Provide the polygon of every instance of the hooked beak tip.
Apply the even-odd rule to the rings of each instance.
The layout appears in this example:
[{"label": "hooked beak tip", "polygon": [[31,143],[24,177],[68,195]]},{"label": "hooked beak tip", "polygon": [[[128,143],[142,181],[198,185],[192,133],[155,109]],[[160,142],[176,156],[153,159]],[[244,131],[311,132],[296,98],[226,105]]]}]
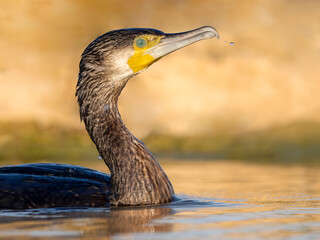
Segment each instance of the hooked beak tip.
[{"label": "hooked beak tip", "polygon": [[202,32],[204,37],[209,38],[217,37],[215,38],[219,39],[220,37],[216,29],[210,26],[205,26],[194,30],[192,31],[197,31]]}]

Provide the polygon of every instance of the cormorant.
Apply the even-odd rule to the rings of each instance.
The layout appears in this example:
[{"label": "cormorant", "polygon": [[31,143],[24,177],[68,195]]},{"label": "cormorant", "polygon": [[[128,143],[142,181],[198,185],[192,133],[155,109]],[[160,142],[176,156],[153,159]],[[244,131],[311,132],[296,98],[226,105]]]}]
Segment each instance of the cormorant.
[{"label": "cormorant", "polygon": [[119,95],[130,78],[136,75],[167,54],[200,40],[219,36],[216,30],[208,25],[191,31],[172,34],[167,34],[159,30],[142,28],[133,28],[110,31],[99,37],[89,44],[82,55],[76,91],[77,98],[80,109],[80,118],[85,124],[86,128],[100,155],[110,170],[111,176],[94,170],[72,165],[48,163],[38,163],[13,166],[0,167],[0,209],[17,209],[63,207],[88,207],[149,205],[167,203],[172,201],[174,197],[174,190],[167,176],[154,157],[144,144],[136,138],[126,127],[122,121],[117,105]]}]

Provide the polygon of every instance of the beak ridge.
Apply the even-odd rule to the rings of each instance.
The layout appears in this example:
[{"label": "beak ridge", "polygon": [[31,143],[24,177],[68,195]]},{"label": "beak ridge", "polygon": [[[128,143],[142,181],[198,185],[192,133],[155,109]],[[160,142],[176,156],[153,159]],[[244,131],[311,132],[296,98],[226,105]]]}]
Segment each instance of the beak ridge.
[{"label": "beak ridge", "polygon": [[219,35],[218,33],[213,27],[209,26],[205,26],[190,31],[178,33],[173,33],[165,34],[163,38],[160,40],[159,44],[152,48],[148,54],[149,54],[155,58],[153,59],[158,59],[172,52],[177,50],[194,43],[198,41],[215,37],[219,40]]}]

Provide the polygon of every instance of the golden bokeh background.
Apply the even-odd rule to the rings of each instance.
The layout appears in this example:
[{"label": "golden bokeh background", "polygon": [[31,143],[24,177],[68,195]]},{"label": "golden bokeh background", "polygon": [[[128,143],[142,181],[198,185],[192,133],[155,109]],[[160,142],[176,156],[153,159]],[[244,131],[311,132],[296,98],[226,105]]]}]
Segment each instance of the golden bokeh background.
[{"label": "golden bokeh background", "polygon": [[[62,126],[72,129],[84,129],[78,115],[78,109],[74,95],[81,52],[94,38],[110,30],[131,27],[151,27],[167,32],[180,32],[206,25],[211,25],[217,29],[222,38],[203,41],[176,52],[158,62],[129,82],[120,99],[120,111],[128,127],[139,137],[145,137],[151,134],[163,134],[174,136],[234,135],[261,131],[295,125],[304,133],[311,134],[314,127],[319,133],[320,125],[320,2],[315,0],[244,0],[238,1],[206,0],[173,1],[165,0],[145,0],[127,1],[105,0],[0,0],[0,54],[0,119],[0,123],[31,122],[47,125]],[[224,41],[236,43],[232,47]],[[319,139],[318,135],[312,137]]]},{"label": "golden bokeh background", "polygon": [[[158,207],[115,209],[87,211],[75,210],[69,211],[24,211],[22,215],[6,211],[1,216],[0,235],[33,240],[35,236],[55,236],[97,239],[136,237],[182,238],[252,239],[313,238],[319,235],[319,196],[320,178],[319,171],[320,155],[320,0],[69,0],[0,0],[0,165],[34,162],[52,162],[76,164],[107,172],[106,168],[80,121],[75,95],[75,90],[81,53],[92,40],[110,30],[133,27],[151,27],[167,32],[182,32],[209,24],[217,29],[221,38],[198,42],[165,57],[131,80],[120,97],[119,106],[124,122],[137,137],[143,139],[147,147],[154,153],[172,182],[176,193],[187,201]],[[233,161],[207,161],[212,159]],[[312,164],[302,168],[299,164]]]}]

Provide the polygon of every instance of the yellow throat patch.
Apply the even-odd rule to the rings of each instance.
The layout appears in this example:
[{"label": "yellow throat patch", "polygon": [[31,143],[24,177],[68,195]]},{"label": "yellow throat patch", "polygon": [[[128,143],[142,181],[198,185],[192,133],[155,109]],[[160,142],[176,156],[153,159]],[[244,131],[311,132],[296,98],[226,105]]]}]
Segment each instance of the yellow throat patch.
[{"label": "yellow throat patch", "polygon": [[147,35],[142,35],[135,38],[133,44],[134,50],[134,54],[129,58],[127,63],[134,73],[138,72],[146,68],[150,65],[155,61],[154,57],[147,53],[148,50],[158,44],[160,40],[163,36]]}]

